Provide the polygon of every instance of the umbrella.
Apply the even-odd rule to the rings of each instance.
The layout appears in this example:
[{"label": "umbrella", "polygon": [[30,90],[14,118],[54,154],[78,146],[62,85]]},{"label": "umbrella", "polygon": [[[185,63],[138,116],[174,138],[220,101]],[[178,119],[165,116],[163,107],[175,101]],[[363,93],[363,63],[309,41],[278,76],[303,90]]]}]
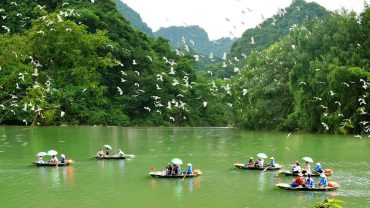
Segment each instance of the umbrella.
[{"label": "umbrella", "polygon": [[179,165],[183,164],[182,160],[178,158],[175,158],[170,161],[173,163]]},{"label": "umbrella", "polygon": [[265,159],[268,158],[266,154],[264,153],[259,153],[258,152],[257,157]]},{"label": "umbrella", "polygon": [[49,150],[47,153],[47,155],[53,156],[51,155],[57,155],[58,154],[57,151],[53,150]]},{"label": "umbrella", "polygon": [[313,159],[309,157],[303,157],[302,159],[307,162],[309,162],[313,163]]},{"label": "umbrella", "polygon": [[104,147],[109,149],[112,150],[112,147],[110,145],[106,144],[105,143]]},{"label": "umbrella", "polygon": [[45,152],[40,152],[35,155],[39,157],[42,156],[42,157],[48,154]]}]

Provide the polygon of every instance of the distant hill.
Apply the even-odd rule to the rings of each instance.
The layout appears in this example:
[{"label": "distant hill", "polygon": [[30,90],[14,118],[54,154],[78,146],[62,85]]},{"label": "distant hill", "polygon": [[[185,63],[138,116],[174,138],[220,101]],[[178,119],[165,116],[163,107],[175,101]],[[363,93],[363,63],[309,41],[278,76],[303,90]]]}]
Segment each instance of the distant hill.
[{"label": "distant hill", "polygon": [[115,0],[116,6],[119,13],[129,21],[134,28],[138,29],[143,32],[151,36],[153,35],[152,30],[141,18],[140,14],[135,11],[126,4],[120,0]]},{"label": "distant hill", "polygon": [[[295,27],[302,24],[303,22],[314,19],[319,18],[321,19],[329,13],[325,8],[317,4],[312,2],[308,3],[303,0],[293,0],[292,4],[288,7],[279,11],[279,14],[277,14],[272,17],[267,19],[262,23],[255,28],[249,29],[244,32],[241,38],[234,42],[231,49],[230,55],[239,57],[242,53],[248,55],[252,51],[256,50],[259,51],[267,48],[273,43],[279,40],[280,38],[289,34],[290,28]],[[255,43],[252,45],[252,37]]]},{"label": "distant hill", "polygon": [[157,31],[153,33],[156,35],[168,39],[170,43],[173,48],[179,48],[184,47],[185,44],[190,48],[196,53],[200,53],[208,56],[211,52],[216,57],[221,57],[224,52],[228,53],[232,45],[235,40],[228,38],[222,38],[218,40],[214,41],[210,41],[207,32],[202,28],[198,26],[173,26],[165,28],[161,28]]}]

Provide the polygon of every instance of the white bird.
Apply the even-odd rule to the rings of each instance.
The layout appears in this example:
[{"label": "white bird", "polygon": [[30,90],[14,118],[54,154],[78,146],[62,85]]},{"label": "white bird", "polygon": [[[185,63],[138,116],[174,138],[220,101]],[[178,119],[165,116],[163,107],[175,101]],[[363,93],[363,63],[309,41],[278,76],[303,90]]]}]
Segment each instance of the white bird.
[{"label": "white bird", "polygon": [[135,70],[134,72],[138,75],[136,76],[140,76],[140,72]]},{"label": "white bird", "polygon": [[349,87],[349,84],[345,82],[342,82],[342,84],[348,87]]},{"label": "white bird", "polygon": [[148,107],[144,107],[145,110],[149,110],[147,111],[150,112],[152,110]]},{"label": "white bird", "polygon": [[63,112],[62,110],[60,115],[62,118],[65,114],[64,110]]},{"label": "white bird", "polygon": [[355,138],[357,138],[361,139],[363,137],[360,135],[354,135]]},{"label": "white bird", "polygon": [[162,81],[163,83],[163,78],[161,74],[157,74],[157,81]]},{"label": "white bird", "polygon": [[156,86],[157,90],[161,90],[162,88],[161,89],[157,83]]},{"label": "white bird", "polygon": [[173,121],[174,123],[175,121],[175,119],[173,117],[169,116],[169,119]]},{"label": "white bird", "polygon": [[138,64],[135,59],[134,59],[132,63],[132,65],[137,65]]},{"label": "white bird", "polygon": [[358,100],[360,103],[360,105],[366,105],[365,99],[363,98],[359,98]]},{"label": "white bird", "polygon": [[40,30],[36,32],[38,33],[36,34],[45,34],[44,31]]},{"label": "white bird", "polygon": [[334,93],[331,89],[330,91],[330,95],[333,96],[337,93]]},{"label": "white bird", "polygon": [[167,109],[172,109],[171,104],[171,103],[172,102],[168,101]]},{"label": "white bird", "polygon": [[10,28],[4,25],[2,25],[2,29],[3,28],[9,33],[10,32]]},{"label": "white bird", "polygon": [[111,47],[109,48],[113,49],[113,45],[109,45],[111,44],[107,45],[106,47]]},{"label": "white bird", "polygon": [[291,133],[288,133],[287,137],[288,139],[291,135]]},{"label": "white bird", "polygon": [[121,81],[122,83],[128,81],[123,78],[121,78]]},{"label": "white bird", "polygon": [[70,3],[66,2],[62,4],[62,7],[64,7],[64,6],[69,4]]},{"label": "white bird", "polygon": [[329,129],[329,127],[326,123],[322,122],[321,123],[327,132]]},{"label": "white bird", "polygon": [[71,32],[73,30],[70,28],[66,28],[66,32],[67,31]]},{"label": "white bird", "polygon": [[292,48],[295,49],[296,49],[296,46],[295,45],[291,45]]},{"label": "white bird", "polygon": [[117,89],[120,95],[123,95],[123,92],[121,88],[119,87],[117,87]]},{"label": "white bird", "polygon": [[140,84],[139,86],[139,83],[135,83],[133,84],[139,88]]},{"label": "white bird", "polygon": [[245,96],[248,92],[248,90],[247,89],[243,89],[242,92],[243,96]]},{"label": "white bird", "polygon": [[251,40],[250,42],[253,46],[255,43],[254,37],[251,37]]},{"label": "white bird", "polygon": [[32,76],[36,76],[36,78],[39,74],[38,73],[38,69],[36,67],[34,70],[34,73],[32,73]]},{"label": "white bird", "polygon": [[341,103],[339,101],[335,101],[334,103],[339,105],[340,107],[341,105]]},{"label": "white bird", "polygon": [[301,81],[299,84],[300,85],[306,85],[306,82]]},{"label": "white bird", "polygon": [[151,57],[152,56],[147,55],[146,57],[152,62],[153,61]]},{"label": "white bird", "polygon": [[17,6],[17,3],[15,2],[11,2],[11,5],[13,5]]},{"label": "white bird", "polygon": [[173,67],[171,66],[169,74],[174,75],[176,73]]},{"label": "white bird", "polygon": [[208,103],[205,101],[203,101],[203,107],[206,107]]},{"label": "white bird", "polygon": [[94,1],[96,0],[91,0],[92,3],[96,2]]}]

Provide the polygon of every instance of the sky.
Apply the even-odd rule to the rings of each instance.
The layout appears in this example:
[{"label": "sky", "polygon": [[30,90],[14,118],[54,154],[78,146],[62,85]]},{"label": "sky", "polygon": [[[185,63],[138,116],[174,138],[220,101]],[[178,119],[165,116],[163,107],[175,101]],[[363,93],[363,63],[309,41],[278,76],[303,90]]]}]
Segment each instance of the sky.
[{"label": "sky", "polygon": [[[278,9],[287,7],[291,4],[292,0],[121,0],[141,15],[144,22],[154,31],[158,30],[160,27],[197,25],[206,30],[211,40],[218,39],[222,37],[240,37],[245,30],[252,28],[261,23],[264,18],[268,18],[277,13]],[[327,9],[333,11],[343,8],[355,11],[358,13],[362,12],[364,8],[364,0],[307,0],[307,2],[315,2],[323,6]],[[369,4],[370,0],[365,0]]]}]

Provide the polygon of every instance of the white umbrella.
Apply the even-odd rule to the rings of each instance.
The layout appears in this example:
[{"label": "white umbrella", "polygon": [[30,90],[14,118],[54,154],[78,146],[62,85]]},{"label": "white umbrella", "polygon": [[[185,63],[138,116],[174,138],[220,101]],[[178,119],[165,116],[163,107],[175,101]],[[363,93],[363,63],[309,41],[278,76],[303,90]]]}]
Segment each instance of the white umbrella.
[{"label": "white umbrella", "polygon": [[35,155],[39,157],[42,156],[42,157],[48,154],[45,152],[40,152]]},{"label": "white umbrella", "polygon": [[309,162],[313,163],[313,159],[309,157],[303,157],[302,159],[307,162]]},{"label": "white umbrella", "polygon": [[178,158],[174,158],[170,161],[174,164],[180,165],[183,164],[182,160]]},{"label": "white umbrella", "polygon": [[258,152],[257,157],[265,159],[268,158],[266,154],[264,153],[259,153]]},{"label": "white umbrella", "polygon": [[53,155],[57,155],[58,154],[57,151],[53,150],[49,150],[47,153],[47,155],[52,156]]},{"label": "white umbrella", "polygon": [[112,147],[110,145],[106,144],[105,143],[104,147],[109,149],[112,150]]}]

